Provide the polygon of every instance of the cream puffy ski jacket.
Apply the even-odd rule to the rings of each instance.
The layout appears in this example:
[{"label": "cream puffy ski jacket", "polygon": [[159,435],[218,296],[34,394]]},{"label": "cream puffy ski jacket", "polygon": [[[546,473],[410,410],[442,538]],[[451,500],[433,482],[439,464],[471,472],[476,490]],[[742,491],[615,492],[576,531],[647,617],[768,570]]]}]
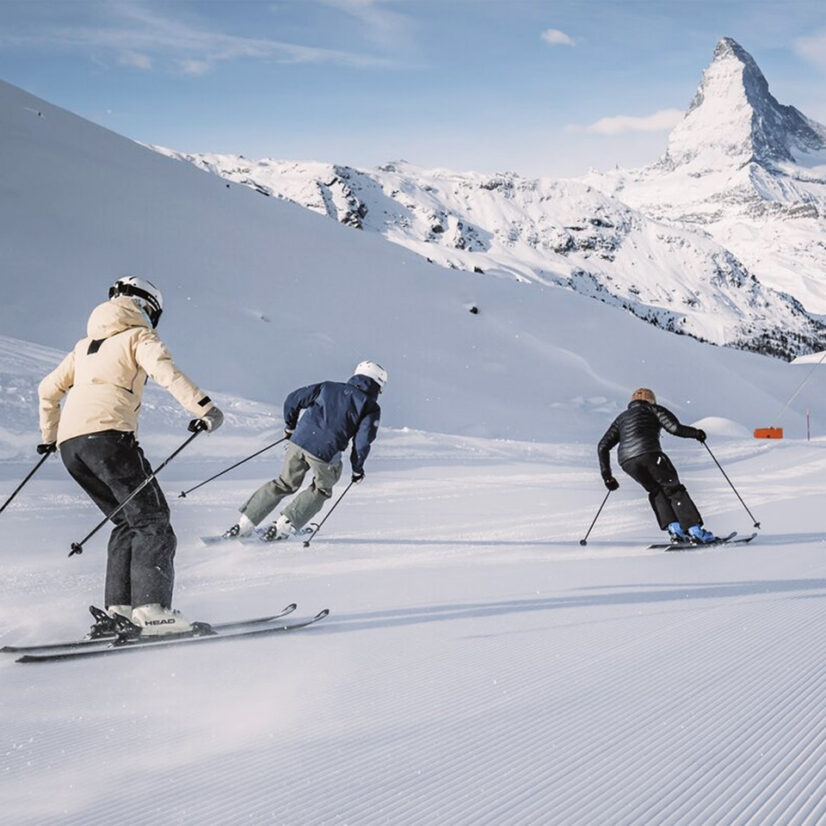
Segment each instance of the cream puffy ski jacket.
[{"label": "cream puffy ski jacket", "polygon": [[[152,327],[148,318],[132,298],[123,296],[98,305],[91,313],[87,327],[87,335],[39,385],[40,426],[43,443],[62,442],[77,436],[108,430],[135,432],[145,384],[148,376],[165,389],[192,415],[200,418],[214,406],[208,397],[174,365],[170,354]],[[62,412],[59,403],[67,393]]]}]

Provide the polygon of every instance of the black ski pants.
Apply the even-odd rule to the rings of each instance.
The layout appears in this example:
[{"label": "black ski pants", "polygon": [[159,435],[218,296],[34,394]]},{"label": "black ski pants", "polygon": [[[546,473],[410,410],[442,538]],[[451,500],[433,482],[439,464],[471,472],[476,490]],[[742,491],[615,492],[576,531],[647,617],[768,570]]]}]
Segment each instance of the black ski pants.
[{"label": "black ski pants", "polygon": [[[153,480],[113,518],[114,525],[108,545],[108,559],[105,584],[105,606],[159,603],[165,607],[171,607],[174,578],[173,562],[177,541],[170,523],[169,508],[157,481]],[[110,430],[72,438],[60,445],[61,458],[67,470],[106,516],[111,513],[153,472],[133,433]]]},{"label": "black ski pants", "polygon": [[649,500],[661,529],[665,530],[671,522],[678,521],[683,531],[695,525],[702,525],[702,519],[696,506],[680,481],[677,472],[669,458],[663,452],[652,452],[633,457],[621,464],[624,471],[645,488],[649,495]]}]

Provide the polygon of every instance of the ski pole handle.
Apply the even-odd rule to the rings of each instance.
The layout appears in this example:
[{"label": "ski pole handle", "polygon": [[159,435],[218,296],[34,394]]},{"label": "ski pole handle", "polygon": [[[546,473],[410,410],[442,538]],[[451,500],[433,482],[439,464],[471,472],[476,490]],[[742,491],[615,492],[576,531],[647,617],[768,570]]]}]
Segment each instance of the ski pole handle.
[{"label": "ski pole handle", "polygon": [[9,496],[0,509],[0,513],[2,513],[8,505],[49,457],[53,451],[45,453],[30,472],[26,476],[10,496]]},{"label": "ski pole handle", "polygon": [[83,552],[83,545],[143,490],[148,485],[153,481],[161,470],[176,456],[196,438],[200,433],[205,431],[199,429],[190,436],[149,476],[121,503],[94,528],[79,542],[72,542],[69,557]]},{"label": "ski pole handle", "polygon": [[187,495],[217,478],[261,454],[275,446],[287,440],[288,437],[285,436],[236,463],[189,489],[180,493],[178,498],[186,498]]},{"label": "ski pole handle", "polygon": [[308,548],[312,540],[329,517],[353,485],[355,482],[351,481],[325,516],[312,533],[308,539],[304,541],[303,546],[304,548]]}]

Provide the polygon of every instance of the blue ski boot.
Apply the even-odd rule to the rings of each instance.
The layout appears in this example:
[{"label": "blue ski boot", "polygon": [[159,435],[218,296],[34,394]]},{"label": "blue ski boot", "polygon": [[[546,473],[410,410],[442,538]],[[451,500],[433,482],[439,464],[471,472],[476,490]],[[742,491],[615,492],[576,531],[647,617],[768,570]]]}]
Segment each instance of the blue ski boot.
[{"label": "blue ski boot", "polygon": [[690,527],[688,531],[691,541],[700,544],[709,544],[715,542],[717,538],[710,532],[706,530],[700,525],[695,525]]},{"label": "blue ski boot", "polygon": [[670,539],[673,544],[685,543],[690,541],[690,537],[683,531],[679,522],[676,521],[669,524],[667,528]]}]

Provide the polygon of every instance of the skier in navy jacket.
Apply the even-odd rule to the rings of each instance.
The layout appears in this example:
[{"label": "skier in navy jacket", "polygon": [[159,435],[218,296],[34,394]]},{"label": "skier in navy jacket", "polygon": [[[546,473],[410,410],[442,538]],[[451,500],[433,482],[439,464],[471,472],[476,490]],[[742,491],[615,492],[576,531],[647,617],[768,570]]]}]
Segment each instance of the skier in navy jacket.
[{"label": "skier in navy jacket", "polygon": [[268,541],[284,539],[301,529],[323,506],[342,473],[342,453],[352,439],[350,458],[353,482],[358,484],[364,477],[364,465],[379,427],[380,409],[377,399],[387,380],[387,372],[375,362],[363,361],[356,367],[353,375],[346,383],[327,381],[299,388],[288,395],[284,403],[285,434],[289,440],[284,466],[279,477],[263,484],[242,507],[240,520],[224,533],[226,538],[249,535],[275,508],[282,499],[298,490],[307,472],[312,469],[313,482],[297,496],[261,536]]}]

